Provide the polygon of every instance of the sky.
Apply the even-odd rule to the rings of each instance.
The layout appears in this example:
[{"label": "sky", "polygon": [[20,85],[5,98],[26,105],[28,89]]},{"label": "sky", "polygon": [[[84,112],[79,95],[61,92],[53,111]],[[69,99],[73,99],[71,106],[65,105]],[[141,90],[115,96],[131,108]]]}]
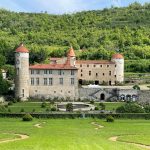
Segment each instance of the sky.
[{"label": "sky", "polygon": [[[136,1],[134,0],[0,0],[0,8],[4,8],[12,11],[19,12],[36,12],[38,13],[43,11],[43,12],[47,11],[50,14],[57,14],[72,13],[85,10],[95,10],[99,9],[108,8],[112,6],[123,7],[123,6],[127,6],[132,3]],[[135,0],[140,3],[143,4],[146,2],[150,2],[150,0]]]}]

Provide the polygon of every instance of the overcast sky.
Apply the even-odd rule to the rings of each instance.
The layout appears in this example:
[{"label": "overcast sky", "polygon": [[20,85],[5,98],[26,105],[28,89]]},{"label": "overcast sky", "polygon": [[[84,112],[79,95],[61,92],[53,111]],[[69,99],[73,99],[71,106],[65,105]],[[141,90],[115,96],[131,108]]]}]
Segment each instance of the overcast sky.
[{"label": "overcast sky", "polygon": [[[51,14],[57,14],[70,13],[85,10],[93,10],[106,8],[113,6],[111,5],[120,7],[122,6],[126,6],[134,2],[135,0],[0,0],[0,8],[4,8],[10,10],[20,12],[37,12],[46,11]],[[150,2],[150,0],[137,0],[135,1],[139,2],[142,4],[146,2]]]}]

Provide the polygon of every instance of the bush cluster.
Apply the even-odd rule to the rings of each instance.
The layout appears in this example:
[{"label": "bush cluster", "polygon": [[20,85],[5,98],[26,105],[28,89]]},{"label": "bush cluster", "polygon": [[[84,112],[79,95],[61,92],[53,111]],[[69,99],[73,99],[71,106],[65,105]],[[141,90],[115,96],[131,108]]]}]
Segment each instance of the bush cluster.
[{"label": "bush cluster", "polygon": [[114,117],[111,116],[107,116],[106,119],[107,122],[114,122]]},{"label": "bush cluster", "polygon": [[33,117],[29,114],[25,114],[22,119],[24,121],[32,121],[33,119]]}]

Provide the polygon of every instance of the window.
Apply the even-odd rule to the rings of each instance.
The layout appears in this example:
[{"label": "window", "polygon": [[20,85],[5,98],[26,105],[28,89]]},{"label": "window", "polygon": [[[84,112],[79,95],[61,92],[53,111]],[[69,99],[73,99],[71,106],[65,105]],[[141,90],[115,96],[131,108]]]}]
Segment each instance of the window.
[{"label": "window", "polygon": [[81,73],[81,78],[83,76]]},{"label": "window", "polygon": [[44,74],[47,74],[48,72],[48,70],[44,70]]},{"label": "window", "polygon": [[36,74],[40,74],[40,70],[36,70]]},{"label": "window", "polygon": [[89,71],[89,76],[91,76],[91,71]]},{"label": "window", "polygon": [[103,77],[105,74],[106,73],[103,73]]},{"label": "window", "polygon": [[49,78],[49,85],[53,85],[53,78]]},{"label": "window", "polygon": [[117,65],[114,66],[117,67]]},{"label": "window", "polygon": [[89,67],[89,65],[86,66]]},{"label": "window", "polygon": [[44,85],[47,85],[47,78],[44,78]]},{"label": "window", "polygon": [[116,75],[115,76],[116,78]]},{"label": "window", "polygon": [[71,78],[71,85],[74,85],[74,78]]},{"label": "window", "polygon": [[96,78],[98,75],[98,73],[96,73]]},{"label": "window", "polygon": [[58,70],[58,75],[62,75],[62,70]]},{"label": "window", "polygon": [[31,85],[34,85],[34,78],[31,78]]},{"label": "window", "polygon": [[93,66],[96,67],[96,65]]},{"label": "window", "polygon": [[59,81],[62,86],[63,84],[63,78],[59,78]]},{"label": "window", "polygon": [[83,72],[82,68],[81,71],[82,72]]},{"label": "window", "polygon": [[82,64],[80,64],[80,67],[82,67]]},{"label": "window", "polygon": [[109,75],[111,76],[111,71],[109,71]]},{"label": "window", "polygon": [[24,97],[24,89],[22,89],[22,97]]},{"label": "window", "polygon": [[36,85],[39,85],[39,78],[36,78]]},{"label": "window", "polygon": [[106,66],[109,67],[109,65]]},{"label": "window", "polygon": [[75,71],[73,70],[71,70],[71,75],[75,75]]},{"label": "window", "polygon": [[49,70],[49,74],[52,74],[52,70]]},{"label": "window", "polygon": [[34,70],[31,70],[31,74],[34,74]]},{"label": "window", "polygon": [[100,67],[103,67],[101,64]]}]

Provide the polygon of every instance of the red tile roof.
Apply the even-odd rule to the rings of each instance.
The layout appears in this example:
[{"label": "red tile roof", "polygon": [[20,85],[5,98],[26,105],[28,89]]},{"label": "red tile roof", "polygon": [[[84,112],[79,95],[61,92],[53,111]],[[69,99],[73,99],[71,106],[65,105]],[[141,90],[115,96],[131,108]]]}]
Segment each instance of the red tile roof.
[{"label": "red tile roof", "polygon": [[75,53],[73,47],[71,45],[71,48],[70,48],[67,56],[74,57],[75,57]]},{"label": "red tile roof", "polygon": [[74,69],[72,70],[77,70],[77,68],[66,64],[35,64],[37,65],[32,65],[28,68],[33,69],[46,69],[59,70],[57,69],[64,70],[70,70]]},{"label": "red tile roof", "polygon": [[48,59],[51,61],[53,61],[63,59],[61,58],[56,57],[52,57]]},{"label": "red tile roof", "polygon": [[77,59],[76,64],[116,64],[114,62],[106,60],[78,60]]},{"label": "red tile roof", "polygon": [[123,55],[116,53],[118,54],[115,54],[111,57],[114,59],[124,59]]},{"label": "red tile roof", "polygon": [[25,47],[23,47],[25,46],[21,43],[18,48],[17,48],[15,52],[28,53],[29,53],[29,50]]}]

